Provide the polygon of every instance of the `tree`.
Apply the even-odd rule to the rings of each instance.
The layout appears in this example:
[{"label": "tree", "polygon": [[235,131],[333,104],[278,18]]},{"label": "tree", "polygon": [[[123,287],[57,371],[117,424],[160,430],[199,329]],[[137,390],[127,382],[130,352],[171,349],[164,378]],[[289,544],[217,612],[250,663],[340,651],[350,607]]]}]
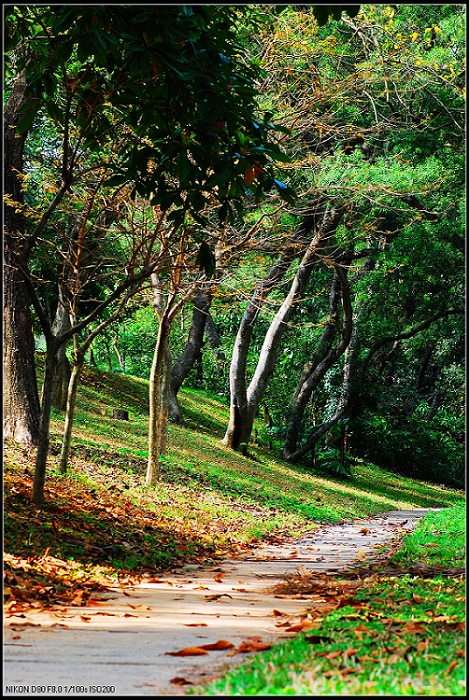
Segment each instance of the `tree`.
[{"label": "tree", "polygon": [[24,199],[20,175],[23,171],[23,156],[25,135],[16,135],[16,128],[24,115],[35,109],[34,101],[26,96],[26,82],[24,74],[20,74],[16,83],[8,98],[4,111],[4,143],[6,164],[4,183],[5,202],[4,207],[4,323],[3,424],[4,436],[30,447],[37,445],[40,409],[34,361],[34,341],[28,293],[17,264],[25,253],[25,245],[20,233],[24,230],[24,214],[22,208]]},{"label": "tree", "polygon": [[[39,236],[78,176],[77,165],[84,150],[97,152],[115,172],[107,187],[117,187],[129,182],[134,182],[134,195],[151,196],[152,204],[168,214],[168,220],[177,227],[182,226],[187,212],[192,212],[196,219],[203,220],[203,210],[208,202],[204,192],[215,192],[221,206],[220,217],[234,216],[229,202],[241,200],[247,191],[245,179],[255,166],[263,176],[256,186],[256,198],[273,186],[283,191],[288,189],[271,175],[274,159],[282,153],[269,136],[275,129],[268,115],[262,119],[256,116],[254,81],[258,73],[240,60],[232,24],[243,8],[171,7],[112,8],[82,6],[73,9],[65,6],[59,9],[46,7],[14,8],[7,14],[7,38],[13,82],[21,75],[25,82],[25,94],[36,107],[23,115],[16,128],[25,137],[42,109],[58,124],[62,142],[59,166],[61,182],[38,224],[29,236],[19,270],[32,289],[28,263]],[[48,435],[49,391],[54,370],[52,358],[46,364],[45,385],[40,432]],[[112,145],[118,130],[125,135],[125,145],[110,159],[106,154],[106,145]],[[48,353],[55,356],[61,344],[48,332]],[[44,464],[48,440],[43,440],[39,446],[37,459]],[[34,498],[39,504],[43,472],[41,466]],[[17,302],[13,292],[7,297],[14,308]],[[16,239],[23,238],[23,231],[16,231]]]},{"label": "tree", "polygon": [[[434,223],[441,220],[438,212],[451,174],[443,158],[435,162],[435,147],[441,148],[444,136],[458,140],[462,125],[462,105],[455,61],[445,64],[446,74],[441,76],[424,31],[420,45],[415,43],[414,34],[409,27],[414,20],[411,10],[402,10],[402,16],[390,8],[379,10],[374,7],[369,10],[370,17],[357,15],[357,21],[348,19],[319,31],[315,22],[293,9],[282,13],[274,34],[256,36],[266,69],[265,91],[271,90],[283,120],[292,128],[292,160],[296,160],[292,182],[301,195],[301,187],[310,196],[311,189],[339,207],[344,207],[342,222],[337,231],[333,262],[366,259],[366,249],[374,246],[383,259],[402,231],[417,231],[421,222]],[[242,397],[246,396],[245,357],[237,350],[247,342],[263,302],[254,297],[242,320],[232,360],[232,414],[225,440],[227,444],[247,444],[249,429],[237,440],[234,426],[248,406]],[[302,436],[301,456],[306,454],[326,431],[349,410],[355,352],[350,348],[343,366],[344,378],[341,394],[328,420],[314,430],[309,441]],[[289,39],[292,31],[304,37],[303,44],[296,42],[293,60]],[[444,32],[453,32],[456,22],[461,29],[457,11],[446,25]],[[339,353],[330,355],[331,364],[336,363],[347,344],[341,343]],[[319,370],[311,375],[311,386],[322,376]],[[299,458],[301,452],[288,446],[287,453]],[[431,20],[428,16],[419,19],[419,28]],[[267,334],[264,350],[276,349],[269,343]],[[433,263],[430,255],[422,268]],[[425,144],[422,134],[431,135]],[[371,68],[374,59],[378,59],[375,70]],[[402,49],[396,59],[395,47]],[[413,79],[406,82],[405,75]]]}]

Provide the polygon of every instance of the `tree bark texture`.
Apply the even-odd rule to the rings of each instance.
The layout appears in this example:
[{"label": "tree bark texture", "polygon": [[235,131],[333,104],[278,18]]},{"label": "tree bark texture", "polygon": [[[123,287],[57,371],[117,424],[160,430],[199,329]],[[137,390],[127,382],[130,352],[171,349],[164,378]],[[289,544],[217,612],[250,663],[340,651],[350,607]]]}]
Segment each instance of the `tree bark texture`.
[{"label": "tree bark texture", "polygon": [[23,152],[26,135],[16,136],[15,127],[26,112],[28,100],[25,96],[26,80],[20,75],[6,104],[4,112],[4,192],[6,199],[4,210],[4,332],[3,419],[4,436],[28,447],[37,446],[39,433],[40,407],[34,356],[35,348],[28,290],[17,264],[21,260],[24,230],[24,219],[21,209],[23,202],[23,194],[19,177],[23,171]]},{"label": "tree bark texture", "polygon": [[39,507],[42,507],[44,496],[44,490],[47,460],[50,438],[50,420],[52,401],[52,388],[55,369],[57,351],[59,346],[54,337],[48,344],[46,355],[44,372],[43,395],[40,418],[38,440],[32,494],[31,499],[33,503]]}]

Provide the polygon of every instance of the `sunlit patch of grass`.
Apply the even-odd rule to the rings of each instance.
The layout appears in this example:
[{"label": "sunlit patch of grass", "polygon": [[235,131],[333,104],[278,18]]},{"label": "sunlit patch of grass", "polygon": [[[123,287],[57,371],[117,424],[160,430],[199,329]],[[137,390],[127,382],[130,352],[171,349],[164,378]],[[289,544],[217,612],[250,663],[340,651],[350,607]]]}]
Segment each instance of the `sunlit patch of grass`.
[{"label": "sunlit patch of grass", "polygon": [[393,560],[401,565],[414,562],[417,556],[419,561],[429,566],[435,565],[446,567],[452,567],[465,566],[466,552],[466,512],[464,504],[459,504],[451,509],[451,517],[448,519],[448,512],[437,512],[431,513],[425,518],[419,522],[414,532],[408,536],[399,551],[394,555]]}]

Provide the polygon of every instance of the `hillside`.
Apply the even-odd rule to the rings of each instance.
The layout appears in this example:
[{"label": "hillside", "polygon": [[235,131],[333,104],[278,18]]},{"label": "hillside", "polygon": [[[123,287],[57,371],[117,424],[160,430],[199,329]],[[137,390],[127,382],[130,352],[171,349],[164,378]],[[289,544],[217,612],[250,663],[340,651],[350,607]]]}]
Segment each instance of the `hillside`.
[{"label": "hillside", "polygon": [[[29,503],[34,465],[34,453],[5,442],[5,552],[19,561],[46,555],[67,561],[93,579],[97,571],[115,576],[152,570],[159,571],[183,561],[214,558],[265,539],[293,536],[323,523],[401,508],[446,506],[462,502],[462,492],[397,476],[370,465],[358,464],[353,468],[353,478],[347,482],[311,475],[306,469],[288,465],[271,451],[253,447],[247,458],[220,445],[228,417],[228,407],[221,399],[188,389],[181,392],[181,402],[186,420],[185,427],[170,425],[169,449],[161,469],[161,478],[157,488],[146,487],[147,381],[87,368],[79,391],[69,471],[65,478],[56,473],[63,415],[54,413],[44,509],[39,511]],[[129,421],[114,420],[112,414],[114,407],[129,411]]]}]

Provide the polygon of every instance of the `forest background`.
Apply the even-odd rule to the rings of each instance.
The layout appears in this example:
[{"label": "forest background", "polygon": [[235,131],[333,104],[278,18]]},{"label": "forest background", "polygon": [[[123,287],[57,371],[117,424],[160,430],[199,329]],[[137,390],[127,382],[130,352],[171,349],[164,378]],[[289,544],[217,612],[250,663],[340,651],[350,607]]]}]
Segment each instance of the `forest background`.
[{"label": "forest background", "polygon": [[[225,399],[231,410],[223,443],[248,455],[250,442],[273,447],[288,461],[347,478],[354,460],[365,459],[400,474],[457,487],[464,484],[464,319],[465,7],[458,5],[358,5],[326,23],[313,6],[142,6],[137,13],[122,6],[108,14],[105,6],[60,7],[20,6],[6,8],[7,45],[5,106],[4,435],[37,449],[32,499],[39,505],[43,501],[51,413],[67,411],[60,469],[67,471],[77,386],[84,364],[150,379],[147,484],[155,483],[167,444],[167,423],[185,421],[177,394],[183,383]],[[36,362],[44,351],[42,395],[37,385]]]}]

